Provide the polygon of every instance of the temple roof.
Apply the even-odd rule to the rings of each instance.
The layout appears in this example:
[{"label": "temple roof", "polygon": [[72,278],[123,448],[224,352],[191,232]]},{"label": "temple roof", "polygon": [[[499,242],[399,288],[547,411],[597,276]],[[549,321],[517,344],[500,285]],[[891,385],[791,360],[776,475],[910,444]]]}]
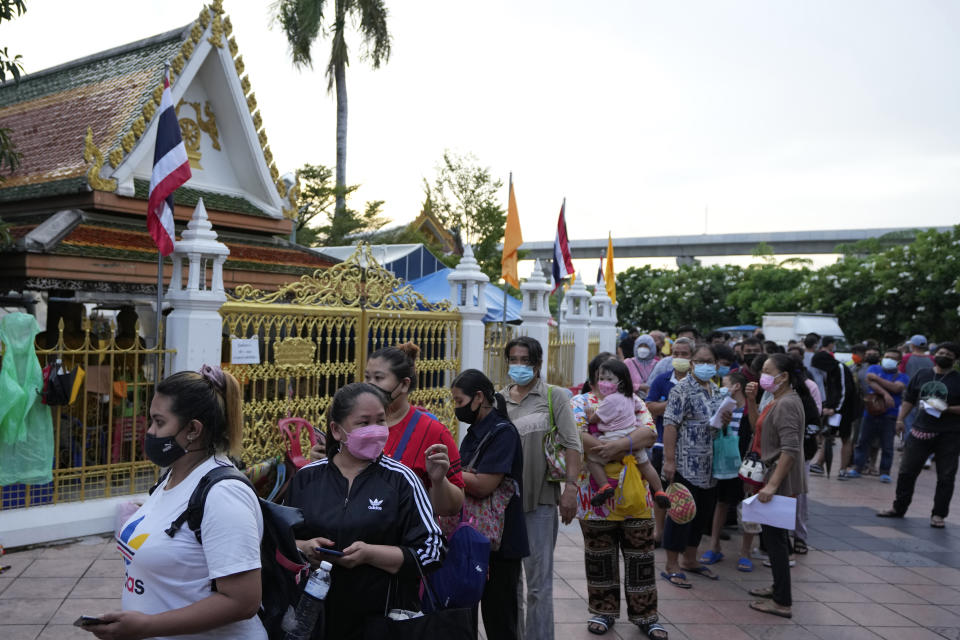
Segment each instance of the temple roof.
[{"label": "temple roof", "polygon": [[229,18],[224,15],[219,0],[204,7],[195,23],[22,77],[19,83],[8,82],[0,86],[0,126],[8,127],[22,157],[22,165],[0,185],[0,203],[96,190],[139,199],[146,199],[164,67],[171,64],[172,92],[185,142],[194,143],[191,159],[194,176],[185,187],[204,197],[209,206],[230,212],[278,218],[293,214],[296,189],[283,182],[273,161],[254,96],[234,39]]}]

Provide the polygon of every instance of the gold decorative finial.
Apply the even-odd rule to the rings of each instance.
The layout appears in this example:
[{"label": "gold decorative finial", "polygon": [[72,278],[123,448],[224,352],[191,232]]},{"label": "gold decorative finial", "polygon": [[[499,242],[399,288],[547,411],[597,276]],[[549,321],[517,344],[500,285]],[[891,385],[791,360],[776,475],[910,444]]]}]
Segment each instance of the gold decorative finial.
[{"label": "gold decorative finial", "polygon": [[242,56],[237,56],[234,62],[236,72],[237,72],[238,77],[244,73],[245,67],[244,62],[243,64]]},{"label": "gold decorative finial", "polygon": [[117,168],[122,161],[123,157],[123,151],[120,147],[116,147],[108,153],[109,162],[113,168]]},{"label": "gold decorative finial", "polygon": [[211,34],[208,38],[208,42],[212,45],[222,49],[223,45],[223,39],[224,29],[220,14],[219,13],[214,16],[211,28]]},{"label": "gold decorative finial", "polygon": [[204,29],[210,24],[210,9],[205,6],[201,11],[198,17],[200,23]]},{"label": "gold decorative finial", "polygon": [[88,126],[84,144],[84,152],[83,156],[84,162],[92,163],[87,173],[87,179],[90,186],[95,190],[111,192],[115,191],[117,187],[117,181],[114,179],[106,179],[99,176],[104,163],[103,155],[93,141],[92,127]]}]

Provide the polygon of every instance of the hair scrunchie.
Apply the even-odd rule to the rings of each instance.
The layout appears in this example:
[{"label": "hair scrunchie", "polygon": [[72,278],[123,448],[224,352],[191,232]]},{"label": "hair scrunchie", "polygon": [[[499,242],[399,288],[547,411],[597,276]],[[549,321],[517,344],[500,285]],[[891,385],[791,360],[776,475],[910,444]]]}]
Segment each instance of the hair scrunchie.
[{"label": "hair scrunchie", "polygon": [[226,381],[223,370],[218,366],[211,366],[204,364],[198,372],[200,375],[211,383],[222,393],[226,393]]}]

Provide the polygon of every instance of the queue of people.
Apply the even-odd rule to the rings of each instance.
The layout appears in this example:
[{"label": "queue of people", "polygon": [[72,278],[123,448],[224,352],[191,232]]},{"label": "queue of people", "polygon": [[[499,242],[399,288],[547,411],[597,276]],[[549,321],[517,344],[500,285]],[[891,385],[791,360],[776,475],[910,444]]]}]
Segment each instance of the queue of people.
[{"label": "queue of people", "polygon": [[[839,362],[815,334],[785,351],[756,335],[730,345],[723,335],[703,341],[691,326],[670,344],[659,331],[625,337],[616,354],[602,353],[590,360],[583,388],[575,395],[542,379],[543,347],[529,336],[512,339],[504,349],[510,383],[498,391],[483,371],[465,370],[452,381],[450,392],[457,419],[469,426],[459,447],[437,418],[408,400],[417,383],[415,344],[379,349],[368,357],[363,380],[338,389],[328,410],[325,439],[310,452],[313,459],[293,477],[285,503],[301,510],[305,521],[295,530],[298,550],[311,566],[333,565],[325,624],[313,637],[363,638],[363,620],[390,610],[420,611],[421,580],[443,564],[446,544],[437,516],[458,516],[466,503],[506,494],[496,546],[491,546],[487,582],[472,612],[474,633],[482,619],[487,639],[553,639],[553,560],[559,526],[577,519],[583,535],[589,633],[604,635],[621,615],[620,557],[628,621],[653,640],[668,639],[657,613],[658,588],[697,588],[691,579],[719,580],[711,566],[723,560],[723,528],[748,494],[764,504],[779,496],[799,499],[794,529],[743,522],[737,570],[753,572],[753,537],[758,533],[773,583],[751,591],[753,609],[777,616],[792,617],[790,566],[805,552],[807,476],[829,467],[835,435],[843,440],[839,480],[864,477],[879,452],[880,481],[891,481],[893,434],[907,431],[893,506],[879,517],[903,517],[911,501],[916,479],[932,454],[938,469],[931,526],[944,527],[960,453],[960,377],[954,368],[960,347],[942,342],[930,357],[918,351],[921,336],[913,336],[909,355],[890,348],[874,363],[869,344],[854,352],[851,364]],[[121,528],[116,538],[127,565],[122,611],[104,614],[89,630],[99,638],[184,637],[267,638],[256,613],[261,599],[260,546],[264,525],[256,495],[245,483],[227,480],[212,486],[200,532],[167,530],[209,469],[229,465],[240,444],[242,413],[239,383],[227,372],[206,365],[200,373],[178,372],[156,385],[144,447],[148,459],[167,470],[144,505]],[[667,559],[657,581],[653,550],[662,545]],[[760,471],[733,474],[740,459]],[[710,547],[699,553],[703,536]]]}]

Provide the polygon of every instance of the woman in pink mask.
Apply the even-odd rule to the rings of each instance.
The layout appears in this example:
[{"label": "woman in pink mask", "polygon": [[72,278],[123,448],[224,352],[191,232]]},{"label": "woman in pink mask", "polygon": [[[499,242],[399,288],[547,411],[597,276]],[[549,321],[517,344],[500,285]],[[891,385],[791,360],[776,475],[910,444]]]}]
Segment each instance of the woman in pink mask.
[{"label": "woman in pink mask", "polygon": [[364,617],[382,615],[386,607],[419,610],[418,586],[421,568],[426,574],[440,565],[442,537],[424,486],[412,470],[382,453],[389,434],[383,396],[376,386],[366,383],[351,383],[337,391],[330,406],[326,446],[327,458],[306,465],[293,477],[286,504],[302,509],[305,523],[297,530],[298,547],[314,566],[325,560],[334,564],[327,601],[325,638],[362,638]]}]

